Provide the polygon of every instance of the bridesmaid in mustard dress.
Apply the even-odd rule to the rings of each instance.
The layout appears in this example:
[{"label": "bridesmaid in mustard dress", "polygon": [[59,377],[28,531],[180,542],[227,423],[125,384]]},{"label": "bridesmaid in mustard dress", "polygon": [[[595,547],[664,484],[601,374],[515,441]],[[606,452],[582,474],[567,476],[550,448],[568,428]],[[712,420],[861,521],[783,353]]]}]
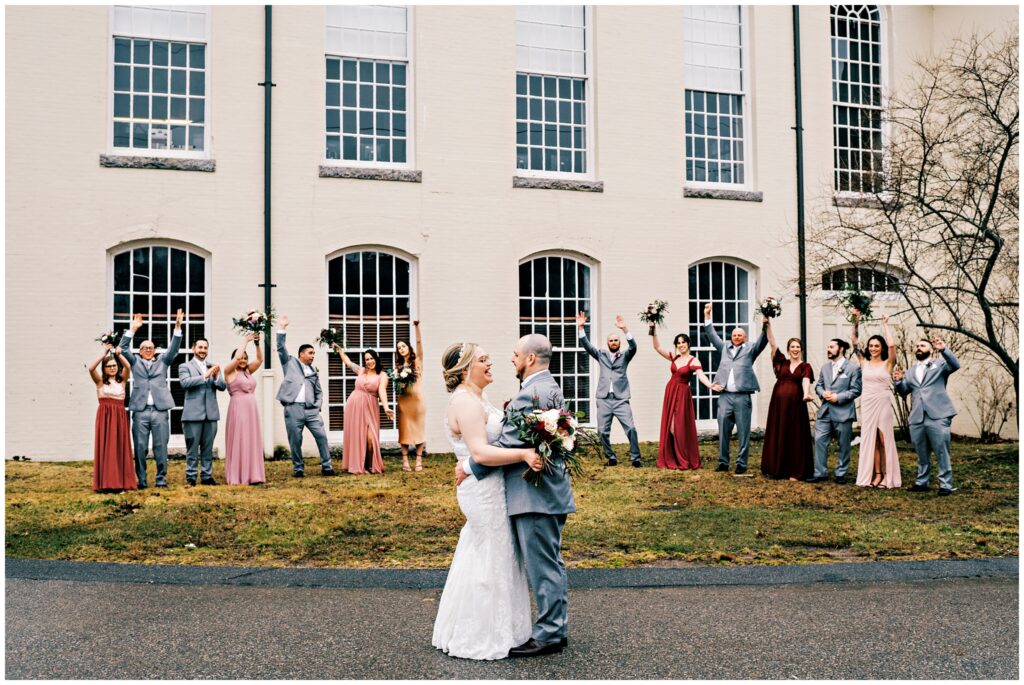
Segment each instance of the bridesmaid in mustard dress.
[{"label": "bridesmaid in mustard dress", "polygon": [[403,463],[402,469],[407,472],[411,470],[408,458],[408,446],[415,446],[416,454],[415,471],[423,471],[423,457],[425,438],[425,405],[422,392],[422,368],[423,348],[418,319],[413,324],[415,333],[416,347],[414,352],[408,342],[403,340],[399,341],[396,347],[398,358],[397,369],[410,368],[415,374],[416,380],[400,394],[396,383],[396,401],[398,424],[398,434]]},{"label": "bridesmaid in mustard dress", "polygon": [[394,411],[388,407],[387,392],[388,379],[383,370],[378,353],[370,348],[364,354],[364,367],[359,367],[348,357],[337,343],[332,346],[349,370],[357,376],[354,389],[344,404],[343,468],[352,474],[383,473],[384,469],[380,446],[380,417],[377,405],[383,406],[388,419],[394,420]]}]

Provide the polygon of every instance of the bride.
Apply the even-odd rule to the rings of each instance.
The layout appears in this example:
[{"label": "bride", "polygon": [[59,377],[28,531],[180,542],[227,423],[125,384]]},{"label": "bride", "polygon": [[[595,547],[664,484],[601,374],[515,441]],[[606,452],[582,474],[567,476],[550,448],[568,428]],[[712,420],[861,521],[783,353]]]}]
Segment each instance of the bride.
[{"label": "bride", "polygon": [[[439,605],[431,644],[451,656],[489,660],[505,658],[510,649],[527,641],[531,635],[531,609],[526,575],[513,541],[513,532],[507,513],[503,477],[492,477],[479,481],[471,474],[456,490],[460,507],[467,520],[461,532]],[[532,449],[505,449],[488,444],[498,439],[502,428],[503,412],[489,403],[482,390],[493,381],[491,372],[492,362],[486,352],[474,343],[451,345],[442,356],[446,388],[452,393],[445,419],[448,436],[458,460],[463,461],[471,455],[476,462],[491,466],[511,464],[522,461],[535,471],[541,468],[540,456]]]}]

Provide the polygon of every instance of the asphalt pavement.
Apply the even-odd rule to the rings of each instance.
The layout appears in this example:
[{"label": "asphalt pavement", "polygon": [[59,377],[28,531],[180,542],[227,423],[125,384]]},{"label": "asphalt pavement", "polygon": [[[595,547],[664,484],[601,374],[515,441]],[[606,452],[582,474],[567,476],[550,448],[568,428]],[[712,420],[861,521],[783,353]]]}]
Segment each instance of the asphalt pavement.
[{"label": "asphalt pavement", "polygon": [[11,679],[223,679],[839,679],[1015,679],[1019,676],[1018,565],[1015,559],[777,567],[573,570],[570,575],[570,647],[561,654],[531,659],[475,662],[447,657],[430,646],[430,636],[445,572],[323,569],[255,569],[126,565],[6,560],[6,678]]}]

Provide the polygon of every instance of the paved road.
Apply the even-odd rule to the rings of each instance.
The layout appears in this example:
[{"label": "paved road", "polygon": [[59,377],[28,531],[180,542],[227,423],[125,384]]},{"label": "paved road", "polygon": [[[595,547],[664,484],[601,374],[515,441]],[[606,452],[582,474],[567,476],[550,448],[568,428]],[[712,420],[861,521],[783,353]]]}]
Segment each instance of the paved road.
[{"label": "paved road", "polygon": [[[783,584],[720,584],[613,587],[608,583],[573,584],[570,598],[571,646],[564,654],[536,659],[477,663],[446,657],[430,647],[430,635],[440,590],[434,586],[405,589],[377,586],[312,587],[224,583],[85,579],[89,565],[50,567],[49,576],[74,575],[81,579],[41,578],[47,573],[6,562],[6,677],[11,678],[74,678],[527,679],[936,678],[1018,678],[1018,581],[1015,562],[998,565],[993,573],[964,573],[962,567],[944,566],[929,579],[812,582]],[[713,569],[723,578],[736,569]],[[139,567],[127,567],[123,573],[140,573]]]}]

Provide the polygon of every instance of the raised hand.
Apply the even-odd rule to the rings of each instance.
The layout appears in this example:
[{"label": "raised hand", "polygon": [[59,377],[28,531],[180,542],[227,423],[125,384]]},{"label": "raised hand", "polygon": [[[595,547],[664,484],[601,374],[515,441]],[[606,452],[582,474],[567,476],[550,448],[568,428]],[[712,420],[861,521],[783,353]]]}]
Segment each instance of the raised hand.
[{"label": "raised hand", "polygon": [[710,320],[712,317],[712,307],[711,303],[707,303],[704,307],[704,316],[705,320]]},{"label": "raised hand", "polygon": [[130,328],[133,334],[140,329],[143,325],[143,317],[141,313],[136,313]]},{"label": "raised hand", "polygon": [[858,308],[854,308],[852,309],[851,310],[851,315],[854,323],[856,323],[859,319],[861,315],[861,313]]},{"label": "raised hand", "polygon": [[934,349],[938,352],[942,352],[946,347],[945,342],[941,339],[936,337],[931,340],[932,345]]},{"label": "raised hand", "polygon": [[411,323],[413,323],[413,326],[418,328],[420,323],[420,321],[419,320],[415,320]]},{"label": "raised hand", "polygon": [[894,381],[899,382],[904,379],[904,371],[898,367],[893,370],[892,377]]},{"label": "raised hand", "polygon": [[883,314],[881,317],[883,324],[888,324],[890,318],[888,314]]},{"label": "raised hand", "polygon": [[104,351],[106,354],[110,354],[114,346],[110,343],[104,343],[103,346]]},{"label": "raised hand", "polygon": [[579,328],[583,328],[586,324],[587,316],[584,311],[579,311],[576,317],[576,323]]},{"label": "raised hand", "polygon": [[183,310],[179,308],[177,311],[176,318],[175,328],[180,330],[184,318],[184,314]]},{"label": "raised hand", "polygon": [[616,315],[615,320],[615,326],[624,332],[626,332],[626,323],[624,318],[620,315]]},{"label": "raised hand", "polygon": [[289,326],[289,320],[287,315],[282,315],[279,320],[279,324],[280,328],[285,329]]}]

